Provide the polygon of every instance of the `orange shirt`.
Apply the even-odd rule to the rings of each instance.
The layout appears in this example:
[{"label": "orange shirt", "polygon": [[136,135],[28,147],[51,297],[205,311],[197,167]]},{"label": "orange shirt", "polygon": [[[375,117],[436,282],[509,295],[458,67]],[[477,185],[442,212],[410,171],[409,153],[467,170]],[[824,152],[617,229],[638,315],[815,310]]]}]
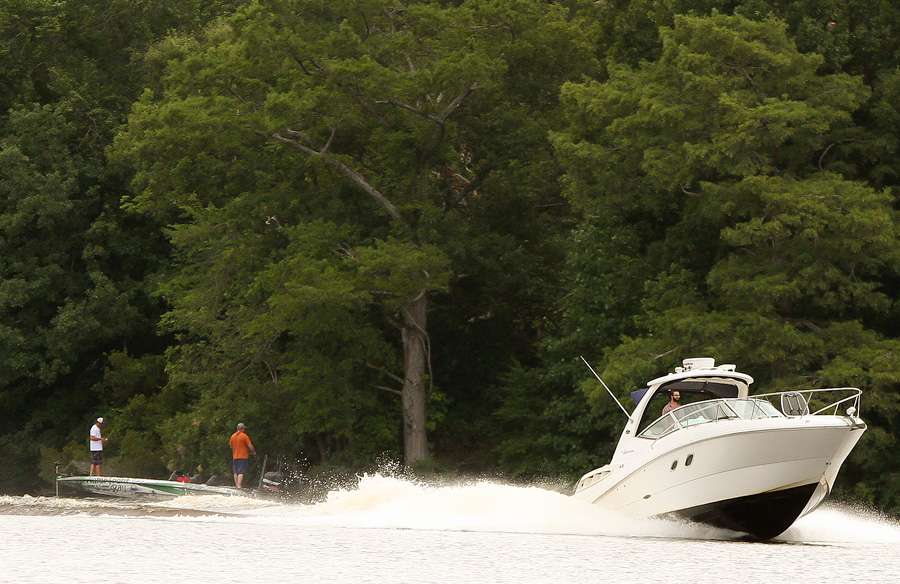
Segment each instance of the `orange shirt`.
[{"label": "orange shirt", "polygon": [[249,450],[254,448],[248,435],[243,431],[240,430],[233,433],[229,439],[229,443],[232,449],[232,459],[249,459]]}]

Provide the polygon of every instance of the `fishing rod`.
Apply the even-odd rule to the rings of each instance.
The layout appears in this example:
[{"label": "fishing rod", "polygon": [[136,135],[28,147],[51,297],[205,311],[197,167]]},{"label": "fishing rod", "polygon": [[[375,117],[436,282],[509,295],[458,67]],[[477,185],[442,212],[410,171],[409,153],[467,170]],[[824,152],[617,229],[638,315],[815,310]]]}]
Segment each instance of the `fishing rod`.
[{"label": "fishing rod", "polygon": [[592,373],[602,385],[613,399],[629,420],[631,420],[631,416],[619,401],[610,389],[582,355],[580,357],[585,364]]}]

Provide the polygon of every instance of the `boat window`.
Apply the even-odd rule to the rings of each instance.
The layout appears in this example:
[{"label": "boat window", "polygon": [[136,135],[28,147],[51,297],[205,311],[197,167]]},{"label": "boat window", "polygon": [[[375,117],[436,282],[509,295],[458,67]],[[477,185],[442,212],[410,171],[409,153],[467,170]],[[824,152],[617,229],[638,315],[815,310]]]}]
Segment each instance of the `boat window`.
[{"label": "boat window", "polygon": [[679,428],[678,424],[675,418],[670,413],[657,420],[643,431],[640,435],[640,437],[652,439],[657,439]]},{"label": "boat window", "polygon": [[736,418],[740,417],[722,400],[699,402],[680,407],[672,411],[682,428],[694,425],[724,419]]},{"label": "boat window", "polygon": [[753,419],[777,417],[784,417],[774,405],[763,399],[750,399],[740,399],[728,400],[728,405],[743,419]]},{"label": "boat window", "polygon": [[[655,416],[661,413],[670,398],[670,391],[678,390],[681,395],[681,408],[697,403],[719,400],[725,397],[731,399],[736,398],[737,388],[728,384],[693,381],[680,381],[668,384],[663,389],[657,390],[651,398],[639,423],[636,434],[641,435],[645,429],[657,420]],[[637,392],[643,395],[644,390]]]},{"label": "boat window", "polygon": [[[636,430],[636,434],[640,434],[649,426],[659,418],[655,417],[660,415],[664,407],[669,400],[669,394],[666,392],[657,392],[652,397]],[[686,395],[682,395],[682,400],[688,399]]]},{"label": "boat window", "polygon": [[[750,399],[718,399],[691,403],[680,407],[657,419],[644,430],[637,433],[640,438],[657,439],[678,429],[720,420],[735,419],[754,419],[780,417],[785,417],[774,405],[762,399],[748,398]],[[645,416],[646,421],[650,416]]]},{"label": "boat window", "polygon": [[639,434],[641,438],[657,439],[677,429],[719,420],[734,419],[741,417],[729,405],[725,400],[712,400],[689,404],[678,408],[661,417]]}]

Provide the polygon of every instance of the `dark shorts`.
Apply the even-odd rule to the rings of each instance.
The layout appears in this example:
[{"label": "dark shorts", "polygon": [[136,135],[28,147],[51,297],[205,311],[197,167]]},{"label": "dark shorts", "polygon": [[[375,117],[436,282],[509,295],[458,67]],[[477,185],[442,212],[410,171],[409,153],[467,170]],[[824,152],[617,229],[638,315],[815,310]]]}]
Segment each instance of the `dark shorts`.
[{"label": "dark shorts", "polygon": [[103,451],[91,451],[91,461],[93,465],[98,465],[102,464],[103,460]]},{"label": "dark shorts", "polygon": [[249,467],[249,459],[233,459],[233,474],[245,474]]}]

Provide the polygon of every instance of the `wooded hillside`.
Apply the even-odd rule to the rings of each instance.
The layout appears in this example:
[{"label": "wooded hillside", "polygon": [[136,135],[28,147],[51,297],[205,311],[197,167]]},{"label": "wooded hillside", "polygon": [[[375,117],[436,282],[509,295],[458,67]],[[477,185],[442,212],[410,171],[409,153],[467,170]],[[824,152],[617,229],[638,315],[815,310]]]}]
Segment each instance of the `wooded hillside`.
[{"label": "wooded hillside", "polygon": [[568,480],[607,461],[621,430],[621,413],[577,358],[585,355],[624,402],[629,392],[690,357],[712,356],[754,376],[756,392],[845,385],[863,388],[862,415],[870,427],[838,477],[836,495],[900,515],[900,248],[897,219],[900,173],[900,4],[857,0],[479,0],[457,1],[357,0],[8,0],[0,4],[0,410],[6,423],[0,433],[0,492],[36,491],[51,478],[55,461],[74,469],[87,461],[87,433],[95,416],[108,419],[108,468],[121,475],[164,476],[177,469],[227,470],[227,435],[243,421],[261,453],[314,472],[363,470],[392,459],[419,470]]}]

